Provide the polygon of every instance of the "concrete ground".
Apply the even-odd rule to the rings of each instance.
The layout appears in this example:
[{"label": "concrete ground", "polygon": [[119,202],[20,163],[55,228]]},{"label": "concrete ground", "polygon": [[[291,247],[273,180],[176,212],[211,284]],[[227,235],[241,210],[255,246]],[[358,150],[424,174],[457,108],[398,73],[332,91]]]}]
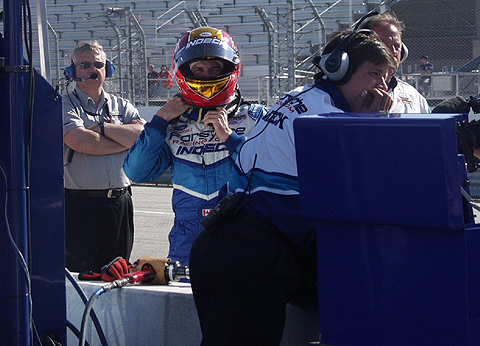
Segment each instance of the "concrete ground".
[{"label": "concrete ground", "polygon": [[[171,206],[171,200],[173,188],[169,185],[163,184],[153,185],[136,185],[132,186],[134,206],[135,238],[134,244],[130,260],[132,262],[142,256],[167,257],[168,253],[168,234],[173,224],[174,215]],[[480,211],[473,209],[476,223],[480,222]]]},{"label": "concrete ground", "polygon": [[174,216],[171,205],[171,200],[173,188],[167,185],[135,185],[131,187],[134,206],[135,237],[134,244],[130,260],[132,262],[142,256],[167,257],[168,253],[168,234],[173,224]]},{"label": "concrete ground", "polygon": [[[173,282],[168,285],[129,285],[119,290],[113,290],[101,296],[95,304],[95,310],[103,330],[110,345],[127,346],[134,345],[151,346],[199,346],[201,339],[201,334],[190,285],[185,283]],[[168,251],[168,234],[173,223],[174,214],[171,207],[172,187],[165,185],[134,185],[132,189],[135,225],[135,241],[130,261],[132,262],[142,256],[167,257]],[[288,305],[285,328],[281,346],[305,346],[310,342],[318,340],[318,311],[312,307]],[[77,291],[67,281],[67,320],[80,330],[85,304],[81,301]],[[96,281],[79,281],[88,298],[105,283]],[[87,329],[86,338],[90,345],[100,345],[100,340],[89,319]],[[69,330],[67,345],[78,345],[78,338]]]}]

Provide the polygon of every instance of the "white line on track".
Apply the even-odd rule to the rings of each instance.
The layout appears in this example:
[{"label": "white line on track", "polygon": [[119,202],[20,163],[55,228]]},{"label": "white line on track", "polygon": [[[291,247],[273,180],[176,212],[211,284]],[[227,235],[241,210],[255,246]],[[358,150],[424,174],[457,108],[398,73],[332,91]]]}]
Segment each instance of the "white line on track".
[{"label": "white line on track", "polygon": [[134,210],[134,213],[138,213],[151,214],[155,214],[170,215],[174,215],[174,213],[173,212],[169,212],[153,211],[136,210]]}]

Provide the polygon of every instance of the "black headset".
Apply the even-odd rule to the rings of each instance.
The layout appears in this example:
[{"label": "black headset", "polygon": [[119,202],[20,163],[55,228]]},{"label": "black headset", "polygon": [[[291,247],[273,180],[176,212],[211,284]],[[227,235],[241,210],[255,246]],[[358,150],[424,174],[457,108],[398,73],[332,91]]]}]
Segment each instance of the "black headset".
[{"label": "black headset", "polygon": [[[75,69],[75,65],[72,61],[71,64],[67,66],[64,70],[64,74],[67,79],[70,80],[77,81],[81,81],[82,79],[76,77]],[[106,73],[106,78],[108,78],[112,77],[115,70],[115,66],[114,65],[111,61],[107,60],[106,61],[105,65]]]},{"label": "black headset", "polygon": [[[365,20],[374,15],[375,15],[380,13],[376,11],[372,11],[368,13],[363,17],[358,20],[356,26],[354,27],[359,28],[365,21]],[[402,39],[401,52],[400,63],[402,63],[407,59],[408,55],[408,48],[407,48]],[[391,14],[396,18],[396,17],[392,12]]]},{"label": "black headset", "polygon": [[[358,34],[364,33],[368,35],[372,34],[372,30],[366,29],[358,29],[363,22],[370,17],[379,14],[377,11],[371,11],[359,19],[356,23],[352,32],[344,38],[339,43],[332,52],[324,55],[315,57],[313,60],[313,64],[321,69],[325,78],[338,84],[346,84],[351,77],[353,68],[349,60],[349,55],[345,50],[352,39]],[[401,63],[408,57],[408,49],[402,41],[401,56]]]},{"label": "black headset", "polygon": [[338,84],[346,84],[351,77],[353,68],[350,62],[348,53],[345,50],[353,38],[357,35],[363,33],[369,35],[373,32],[367,29],[353,30],[349,35],[342,39],[332,52],[321,56],[314,59],[314,63],[321,69],[326,79],[328,79]]}]

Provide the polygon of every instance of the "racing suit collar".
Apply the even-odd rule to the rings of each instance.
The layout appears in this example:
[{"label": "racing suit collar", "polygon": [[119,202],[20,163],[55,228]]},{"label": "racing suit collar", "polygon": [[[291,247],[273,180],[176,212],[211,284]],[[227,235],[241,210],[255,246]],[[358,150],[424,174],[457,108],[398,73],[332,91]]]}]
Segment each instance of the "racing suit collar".
[{"label": "racing suit collar", "polygon": [[[194,107],[184,115],[188,117],[188,118],[196,121],[197,122],[201,122],[208,111],[217,109],[218,105],[214,107]],[[236,113],[240,105],[245,102],[239,93],[231,102],[222,106],[228,111],[228,117]]]},{"label": "racing suit collar", "polygon": [[187,111],[185,114],[186,117],[197,122],[201,122],[205,116],[208,111],[216,108],[194,108],[190,110],[192,111]]},{"label": "racing suit collar", "polygon": [[317,88],[318,88],[328,93],[332,99],[334,106],[340,109],[345,112],[351,112],[350,106],[341,91],[334,83],[329,80],[325,80],[316,81]]},{"label": "racing suit collar", "polygon": [[392,76],[392,77],[389,84],[389,90],[393,91],[394,89],[398,84],[398,82],[395,76]]},{"label": "racing suit collar", "polygon": [[206,112],[207,111],[203,108],[194,108],[189,112],[188,112],[185,114],[188,118],[198,122],[200,122],[203,118]]}]

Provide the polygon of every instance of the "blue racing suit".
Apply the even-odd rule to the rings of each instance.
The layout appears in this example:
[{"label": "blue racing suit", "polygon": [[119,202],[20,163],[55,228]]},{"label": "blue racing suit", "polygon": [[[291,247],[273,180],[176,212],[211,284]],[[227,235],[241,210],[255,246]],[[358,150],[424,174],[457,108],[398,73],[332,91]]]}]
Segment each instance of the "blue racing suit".
[{"label": "blue racing suit", "polygon": [[231,173],[237,151],[255,125],[258,118],[263,116],[266,112],[264,105],[243,103],[235,114],[229,114],[229,127],[234,131],[225,142],[221,142],[217,137],[212,126],[205,126],[201,120],[201,109],[195,109],[182,115],[177,121],[169,123],[160,117],[156,116],[144,126],[144,130],[128,152],[125,159],[123,167],[126,174],[131,180],[138,183],[152,181],[159,177],[167,168],[171,167],[173,188],[172,207],[175,214],[174,224],[169,234],[169,241],[170,245],[168,257],[185,265],[189,264],[190,250],[193,242],[202,229],[200,222],[217,203],[218,191],[226,182]]}]

